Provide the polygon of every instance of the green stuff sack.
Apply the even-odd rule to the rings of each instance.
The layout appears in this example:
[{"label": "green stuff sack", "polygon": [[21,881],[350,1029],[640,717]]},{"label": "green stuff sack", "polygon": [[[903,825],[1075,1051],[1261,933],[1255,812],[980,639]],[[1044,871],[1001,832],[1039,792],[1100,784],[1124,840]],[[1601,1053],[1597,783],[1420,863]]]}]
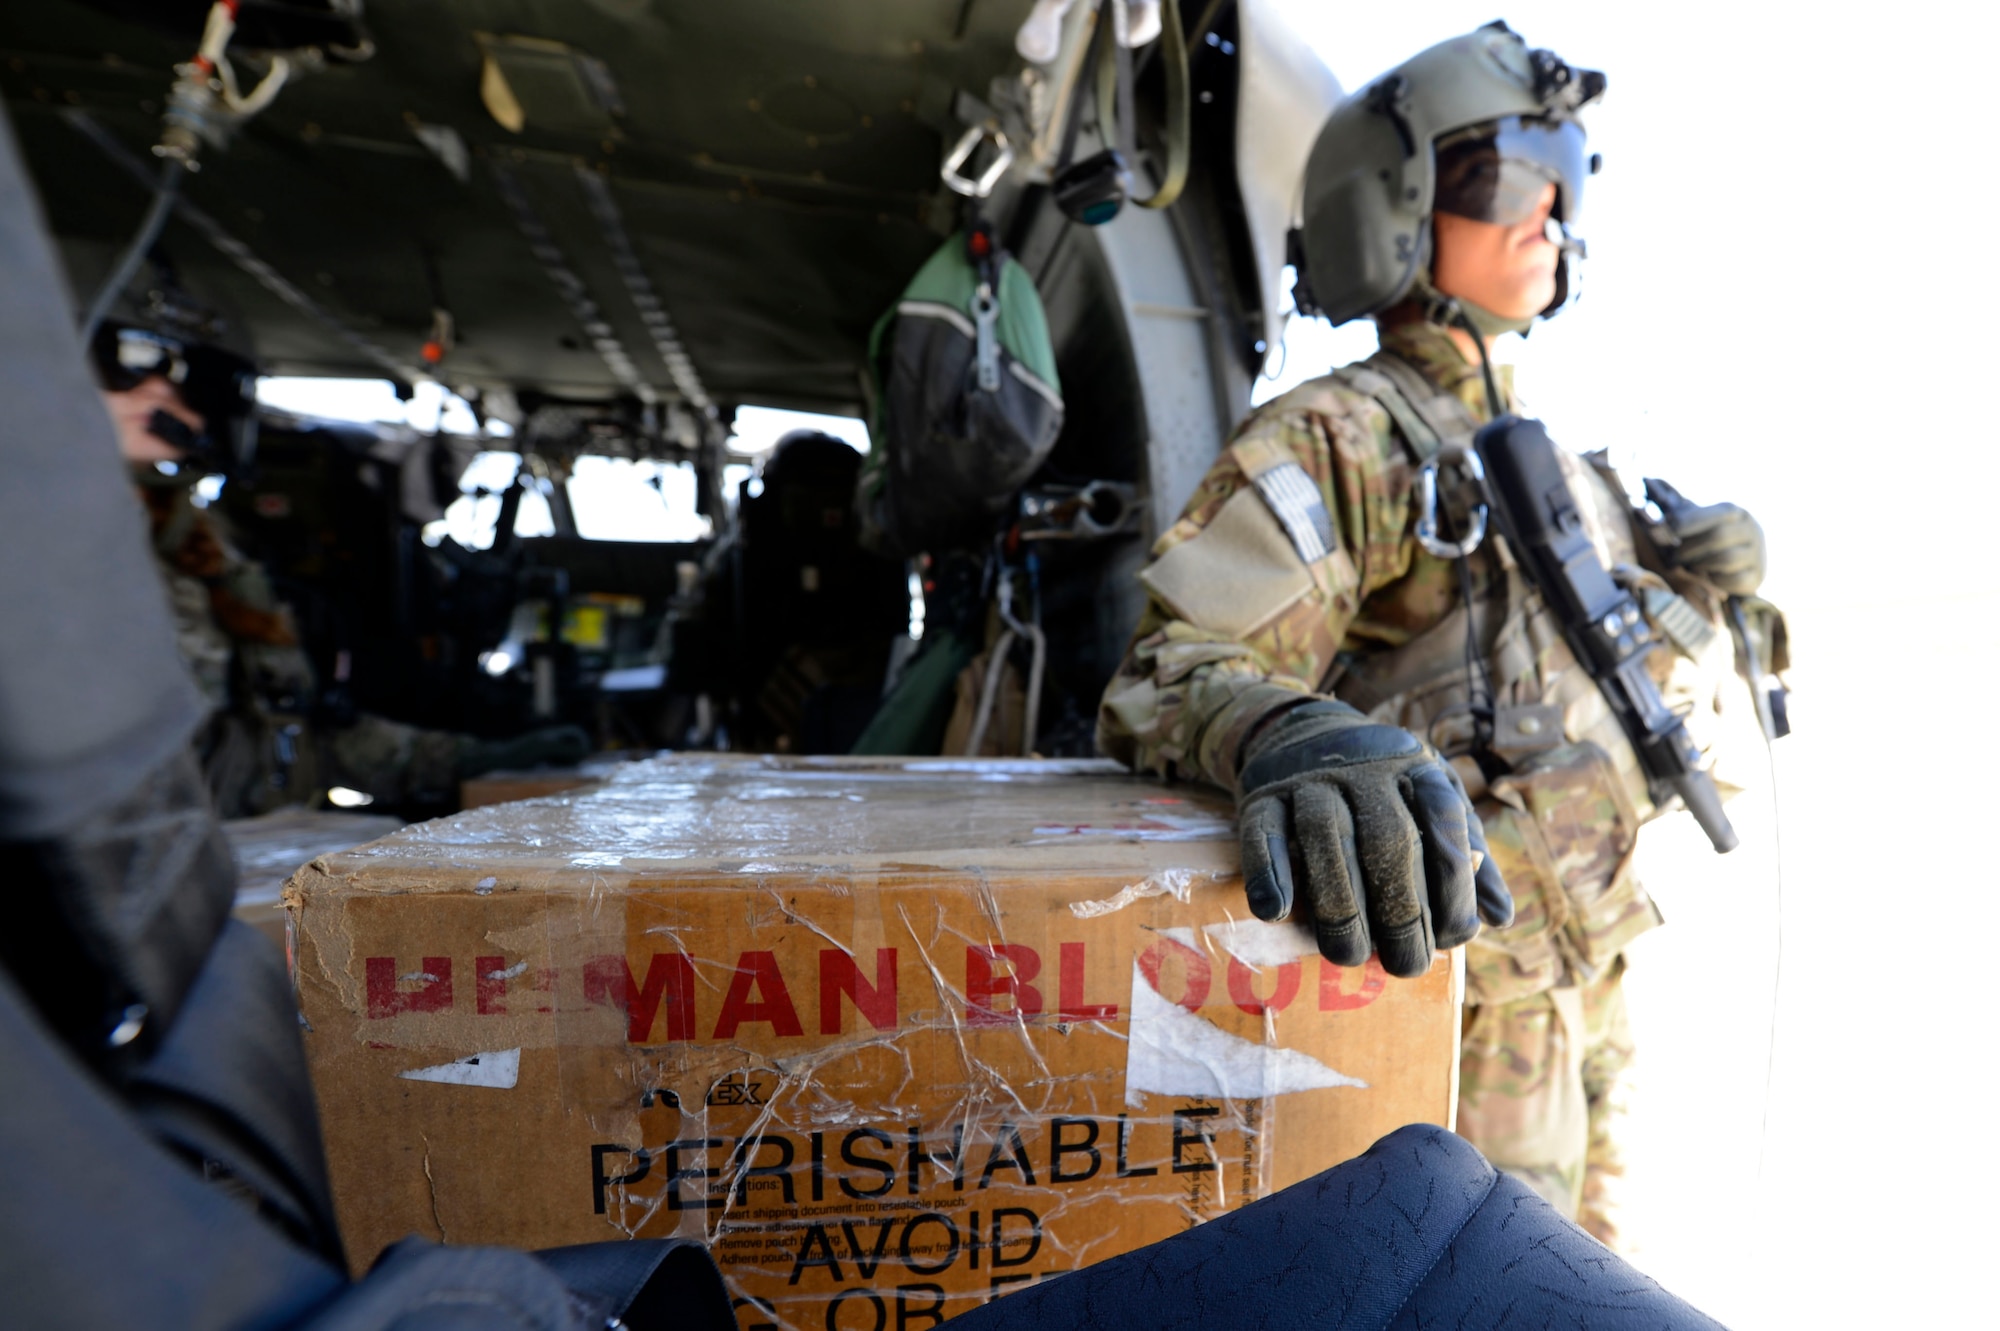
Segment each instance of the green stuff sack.
[{"label": "green stuff sack", "polygon": [[956,686],[960,673],[976,658],[979,648],[947,629],[927,634],[921,650],[910,661],[896,687],[889,692],[850,752],[858,756],[936,755],[942,752],[944,739],[956,701]]},{"label": "green stuff sack", "polygon": [[858,483],[857,500],[865,533],[875,546],[901,554],[981,547],[1005,521],[1017,492],[1047,457],[1060,431],[1064,409],[1046,317],[1032,279],[1019,263],[999,249],[988,229],[980,226],[954,236],[930,258],[871,334],[869,360],[876,397],[870,427],[874,447]]}]

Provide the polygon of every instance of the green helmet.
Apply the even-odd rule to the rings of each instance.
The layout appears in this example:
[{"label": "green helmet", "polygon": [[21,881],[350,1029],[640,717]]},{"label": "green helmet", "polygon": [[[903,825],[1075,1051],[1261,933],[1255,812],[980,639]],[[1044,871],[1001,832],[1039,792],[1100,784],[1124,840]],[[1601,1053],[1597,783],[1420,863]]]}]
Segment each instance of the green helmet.
[{"label": "green helmet", "polygon": [[[1518,221],[1530,196],[1537,201],[1546,182],[1558,187],[1552,225],[1560,230],[1556,295],[1538,317],[1551,317],[1577,290],[1575,262],[1584,252],[1574,235],[1585,177],[1597,170],[1598,158],[1586,155],[1577,111],[1600,96],[1607,82],[1602,72],[1574,69],[1548,50],[1533,50],[1501,21],[1430,47],[1337,106],[1319,134],[1305,171],[1302,224],[1292,259],[1299,269],[1301,312],[1322,314],[1336,325],[1386,309],[1411,295],[1437,296],[1429,281],[1433,213],[1439,209],[1492,221]],[[1504,319],[1461,300],[1460,305],[1485,333],[1519,331],[1533,321]]]}]

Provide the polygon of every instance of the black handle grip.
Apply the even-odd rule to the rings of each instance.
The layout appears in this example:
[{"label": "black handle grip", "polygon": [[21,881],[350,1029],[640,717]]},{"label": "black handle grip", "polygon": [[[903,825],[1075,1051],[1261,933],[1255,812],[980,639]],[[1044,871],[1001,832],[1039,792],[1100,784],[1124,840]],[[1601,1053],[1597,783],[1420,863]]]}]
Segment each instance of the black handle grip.
[{"label": "black handle grip", "polygon": [[[1642,610],[1631,592],[1606,569],[1594,545],[1553,441],[1539,422],[1504,416],[1481,428],[1475,437],[1500,529],[1523,559],[1530,577],[1564,628],[1580,664],[1590,672],[1627,734],[1655,791],[1663,787],[1678,793],[1719,854],[1739,845],[1711,776],[1698,766],[1701,756],[1650,674],[1646,662],[1663,644],[1644,622]],[[1670,512],[1686,501],[1664,483],[1650,483],[1655,500]]]},{"label": "black handle grip", "polygon": [[1724,811],[1719,793],[1709,772],[1694,770],[1674,778],[1671,784],[1683,800],[1688,810],[1707,835],[1717,853],[1726,854],[1738,847],[1739,839]]}]

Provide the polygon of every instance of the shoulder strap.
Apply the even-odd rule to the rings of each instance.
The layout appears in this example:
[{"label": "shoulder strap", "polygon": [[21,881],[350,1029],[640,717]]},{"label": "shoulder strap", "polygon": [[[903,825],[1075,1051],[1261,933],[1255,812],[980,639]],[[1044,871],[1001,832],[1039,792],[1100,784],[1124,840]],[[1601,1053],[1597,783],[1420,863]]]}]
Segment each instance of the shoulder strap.
[{"label": "shoulder strap", "polygon": [[1388,351],[1379,351],[1364,362],[1335,370],[1332,376],[1341,383],[1376,400],[1383,407],[1419,462],[1430,461],[1446,443],[1463,446],[1469,442],[1479,424],[1457,398],[1437,391],[1413,366]]}]

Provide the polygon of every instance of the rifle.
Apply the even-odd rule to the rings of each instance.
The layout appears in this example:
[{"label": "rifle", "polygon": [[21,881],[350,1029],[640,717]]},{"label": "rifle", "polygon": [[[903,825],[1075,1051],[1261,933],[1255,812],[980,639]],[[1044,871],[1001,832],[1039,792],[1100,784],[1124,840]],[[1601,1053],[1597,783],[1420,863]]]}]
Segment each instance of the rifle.
[{"label": "rifle", "polygon": [[1575,654],[1603,693],[1636,750],[1658,805],[1677,794],[1720,854],[1733,850],[1740,842],[1721,806],[1720,795],[1680,717],[1667,706],[1645,664],[1662,640],[1653,635],[1635,598],[1610,577],[1589,537],[1553,443],[1541,422],[1505,415],[1478,430],[1471,445],[1483,467],[1492,516],[1562,626]]}]

